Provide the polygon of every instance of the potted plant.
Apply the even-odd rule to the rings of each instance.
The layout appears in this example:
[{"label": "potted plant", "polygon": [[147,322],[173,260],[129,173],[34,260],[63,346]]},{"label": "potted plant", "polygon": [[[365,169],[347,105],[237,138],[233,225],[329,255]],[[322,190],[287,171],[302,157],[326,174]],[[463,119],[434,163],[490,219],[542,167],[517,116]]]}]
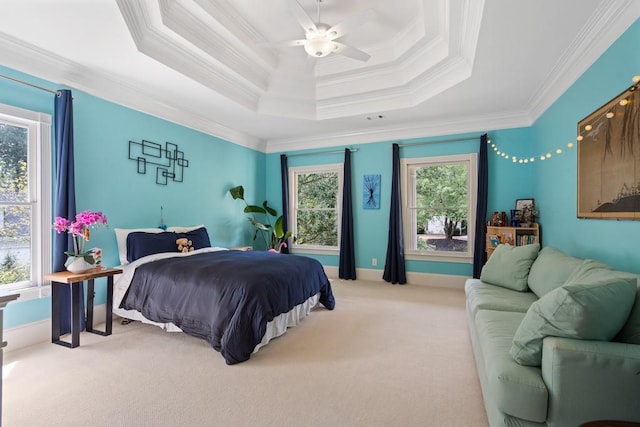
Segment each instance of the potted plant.
[{"label": "potted plant", "polygon": [[65,218],[59,217],[55,217],[54,227],[57,233],[67,232],[72,235],[73,250],[64,252],[68,257],[65,266],[67,270],[76,273],[82,272],[100,265],[102,258],[102,251],[98,248],[86,249],[86,243],[90,238],[90,228],[101,225],[107,226],[107,217],[101,212],[94,212],[87,210],[75,215],[75,220],[71,221]]},{"label": "potted plant", "polygon": [[250,222],[256,229],[254,236],[255,241],[260,233],[265,243],[266,247],[270,250],[278,252],[287,245],[286,241],[292,236],[292,231],[284,231],[284,220],[282,215],[278,216],[277,211],[268,205],[266,199],[261,206],[255,205],[249,205],[244,198],[244,187],[242,185],[230,188],[229,192],[234,200],[241,199],[245,204],[244,212],[250,214],[263,214],[266,221],[261,223],[254,215],[248,218]]}]

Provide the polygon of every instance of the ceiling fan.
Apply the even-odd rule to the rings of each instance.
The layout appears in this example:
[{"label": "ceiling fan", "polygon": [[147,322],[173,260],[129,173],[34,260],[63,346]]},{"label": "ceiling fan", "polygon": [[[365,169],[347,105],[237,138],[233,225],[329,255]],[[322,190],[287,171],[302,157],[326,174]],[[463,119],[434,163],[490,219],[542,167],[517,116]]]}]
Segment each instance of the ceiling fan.
[{"label": "ceiling fan", "polygon": [[367,61],[371,56],[363,51],[336,41],[336,40],[344,35],[351,30],[367,22],[375,17],[375,12],[369,9],[357,15],[355,15],[335,25],[331,26],[320,21],[320,4],[323,0],[316,0],[317,4],[317,13],[315,21],[311,18],[298,2],[297,0],[288,0],[289,7],[300,24],[305,31],[305,39],[295,40],[286,43],[291,46],[304,46],[305,51],[312,57],[321,58],[333,53],[340,54],[361,61]]}]

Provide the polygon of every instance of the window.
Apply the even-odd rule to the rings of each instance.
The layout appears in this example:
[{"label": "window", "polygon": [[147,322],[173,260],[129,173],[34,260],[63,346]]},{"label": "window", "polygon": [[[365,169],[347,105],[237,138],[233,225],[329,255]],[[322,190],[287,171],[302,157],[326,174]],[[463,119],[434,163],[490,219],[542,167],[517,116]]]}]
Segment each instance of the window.
[{"label": "window", "polygon": [[0,104],[0,277],[0,289],[7,290],[39,286],[43,272],[50,270],[51,234],[50,184],[47,178],[50,177],[50,116]]},{"label": "window", "polygon": [[402,182],[403,186],[405,243],[407,248],[407,257],[417,259],[429,258],[445,261],[454,261],[467,262],[473,257],[475,214],[475,203],[477,188],[477,154],[407,159],[402,159]]},{"label": "window", "polygon": [[290,227],[295,237],[294,249],[321,249],[338,250],[339,248],[343,170],[343,164],[305,167],[294,167],[289,169],[290,197]]}]

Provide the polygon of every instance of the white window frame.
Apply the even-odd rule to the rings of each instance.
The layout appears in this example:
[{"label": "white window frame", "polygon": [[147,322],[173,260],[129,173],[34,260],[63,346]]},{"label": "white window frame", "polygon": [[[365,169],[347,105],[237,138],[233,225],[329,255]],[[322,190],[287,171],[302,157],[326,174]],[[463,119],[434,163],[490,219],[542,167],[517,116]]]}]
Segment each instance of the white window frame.
[{"label": "white window frame", "polygon": [[13,125],[27,127],[29,136],[28,148],[29,186],[29,200],[25,203],[31,205],[31,278],[29,282],[0,285],[0,291],[20,291],[20,300],[47,296],[51,293],[47,283],[43,282],[43,275],[51,271],[52,261],[51,262],[52,230],[51,219],[52,215],[51,202],[51,115],[2,104],[0,104],[0,121]]},{"label": "white window frame", "polygon": [[[472,262],[475,249],[475,229],[477,186],[477,153],[467,154],[401,159],[401,178],[403,206],[403,216],[405,247],[405,258],[412,260],[424,260],[467,263]],[[415,206],[416,196],[415,179],[411,175],[413,169],[422,166],[433,166],[455,164],[466,164],[468,176],[468,196],[467,235],[468,243],[466,252],[438,251],[421,251],[417,249],[417,238],[416,231],[417,227],[416,210],[411,208]]]},{"label": "white window frame", "polygon": [[341,235],[342,202],[343,184],[343,174],[344,164],[327,164],[323,165],[304,166],[294,167],[289,167],[289,228],[291,229],[293,236],[297,236],[297,209],[298,205],[297,192],[297,175],[315,173],[338,173],[338,186],[336,206],[337,216],[338,246],[309,245],[303,245],[292,242],[292,252],[305,253],[314,253],[339,254],[339,247]]}]

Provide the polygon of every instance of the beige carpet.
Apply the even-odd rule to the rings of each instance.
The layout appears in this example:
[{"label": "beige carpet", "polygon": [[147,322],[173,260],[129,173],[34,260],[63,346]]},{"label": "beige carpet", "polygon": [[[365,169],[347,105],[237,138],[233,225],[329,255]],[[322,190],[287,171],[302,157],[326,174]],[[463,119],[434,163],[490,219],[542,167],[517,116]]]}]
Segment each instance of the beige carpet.
[{"label": "beige carpet", "polygon": [[333,287],[337,302],[335,311],[317,309],[297,327],[263,348],[246,363],[230,366],[204,341],[179,333],[167,333],[155,327],[136,323],[124,326],[115,321],[113,335],[105,337],[82,332],[80,348],[72,349],[45,343],[5,354],[3,426],[420,426],[487,426],[464,314],[463,291],[411,285],[401,286],[375,282],[333,280]]}]

